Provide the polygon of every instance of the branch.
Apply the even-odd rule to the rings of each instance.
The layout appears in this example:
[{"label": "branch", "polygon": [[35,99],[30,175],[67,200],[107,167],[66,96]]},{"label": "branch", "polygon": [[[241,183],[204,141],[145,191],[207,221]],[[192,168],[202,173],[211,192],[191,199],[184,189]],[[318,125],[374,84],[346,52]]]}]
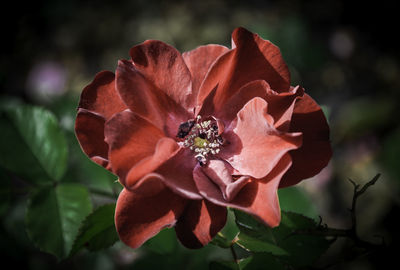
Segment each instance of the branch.
[{"label": "branch", "polygon": [[372,186],[376,183],[380,176],[380,174],[378,174],[360,188],[360,185],[356,184],[353,180],[349,179],[354,187],[354,191],[353,195],[351,208],[349,209],[352,223],[350,229],[343,229],[329,228],[325,225],[322,225],[322,221],[321,216],[318,226],[314,229],[300,230],[296,230],[293,234],[300,234],[315,235],[329,237],[334,237],[335,239],[339,237],[343,237],[348,238],[354,241],[356,247],[359,247],[371,250],[375,250],[385,245],[384,239],[381,244],[377,244],[365,241],[359,238],[357,231],[356,209],[358,198],[368,190],[368,188]]},{"label": "branch", "polygon": [[351,209],[349,209],[351,217],[352,225],[350,229],[352,236],[356,239],[360,239],[358,238],[357,229],[356,208],[357,202],[359,197],[366,192],[368,188],[372,186],[376,183],[380,176],[380,174],[378,174],[369,181],[360,189],[360,185],[356,184],[353,180],[349,179],[348,179],[352,184],[354,188],[354,190]]}]

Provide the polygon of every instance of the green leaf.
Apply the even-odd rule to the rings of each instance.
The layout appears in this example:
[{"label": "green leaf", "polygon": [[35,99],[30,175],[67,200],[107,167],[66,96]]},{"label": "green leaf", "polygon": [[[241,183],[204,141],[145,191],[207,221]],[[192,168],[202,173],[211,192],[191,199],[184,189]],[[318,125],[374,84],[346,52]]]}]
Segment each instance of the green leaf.
[{"label": "green leaf", "polygon": [[316,208],[312,202],[302,189],[297,187],[289,187],[287,188],[279,189],[278,192],[281,210],[288,212],[292,212],[299,213],[312,218],[318,218],[318,216]]},{"label": "green leaf", "polygon": [[261,238],[255,238],[245,234],[246,233],[242,233],[238,235],[238,240],[236,243],[243,248],[249,251],[256,252],[270,252],[271,254],[280,256],[283,255],[288,255],[287,251],[286,251],[278,246],[274,243],[272,243]]},{"label": "green leaf", "polygon": [[254,255],[246,259],[240,269],[251,270],[267,269],[270,270],[281,270],[292,269],[286,267],[285,263],[278,258],[268,253],[255,253]]},{"label": "green leaf", "polygon": [[227,220],[226,224],[222,230],[214,237],[210,243],[211,244],[218,246],[222,248],[230,248],[234,239],[238,234],[239,233],[239,229],[236,224],[234,211],[232,209],[228,209]]},{"label": "green leaf", "polygon": [[42,108],[23,105],[15,107],[9,107],[0,109],[0,128],[1,132],[0,145],[0,166],[18,175],[29,182],[40,185],[44,185],[52,183],[60,179],[65,173],[67,161],[67,147],[64,135],[59,127],[55,116],[50,112]]},{"label": "green leaf", "polygon": [[115,228],[114,218],[115,208],[115,204],[107,204],[109,205],[104,205],[98,208],[88,216],[86,218],[83,222],[78,234],[74,242],[70,255],[73,255],[77,252],[82,248],[85,247],[92,251],[97,251],[112,246],[119,238]]},{"label": "green leaf", "polygon": [[8,175],[0,167],[0,216],[3,216],[6,212],[9,206],[9,204],[11,196],[10,197],[11,189],[11,181]]},{"label": "green leaf", "polygon": [[241,234],[245,233],[246,234],[255,238],[262,238],[269,241],[273,241],[272,229],[266,226],[252,217],[252,216],[248,214],[238,210],[234,210],[236,218],[236,222],[240,231]]},{"label": "green leaf", "polygon": [[269,252],[275,255],[287,255],[288,253],[277,245],[275,237],[273,233],[273,229],[266,226],[249,215],[243,212],[239,211],[234,211],[237,218],[236,221],[240,229],[240,232],[238,236],[237,244],[243,248],[249,251],[256,252]]},{"label": "green leaf", "polygon": [[256,220],[250,215],[242,211],[236,210],[234,210],[236,221],[237,224],[239,229],[246,229],[246,228],[252,231],[258,231],[263,230],[267,227]]},{"label": "green leaf", "polygon": [[245,270],[258,269],[256,270],[262,269],[275,270],[273,269],[282,270],[286,269],[282,263],[278,261],[275,257],[270,254],[266,253],[256,253],[249,257],[239,260],[237,264],[233,261],[229,261],[219,260],[210,262],[209,269],[212,270],[238,270],[247,269]]},{"label": "green leaf", "polygon": [[220,260],[218,261],[214,261],[210,262],[209,267],[210,270],[240,270],[239,265],[232,261],[224,261]]},{"label": "green leaf", "polygon": [[282,213],[282,224],[273,231],[275,235],[278,243],[282,248],[288,251],[290,255],[287,259],[291,264],[297,267],[302,267],[312,265],[329,247],[332,242],[324,237],[323,236],[304,234],[300,231],[317,229],[319,227],[314,220],[296,213],[285,212],[287,213]]},{"label": "green leaf", "polygon": [[45,187],[38,190],[31,196],[28,204],[26,216],[26,226],[28,234],[31,239],[42,251],[50,253],[60,258],[64,258],[69,254],[81,223],[86,216],[91,212],[92,207],[88,191],[84,186],[77,184],[61,184],[55,187]]},{"label": "green leaf", "polygon": [[267,253],[295,267],[311,266],[329,246],[332,243],[323,236],[311,235],[302,234],[300,231],[317,229],[318,226],[313,219],[304,216],[296,213],[286,212],[282,212],[281,224],[277,227],[273,228],[269,228],[249,215],[239,211],[235,211],[236,221],[241,232],[238,237],[238,245],[248,250],[256,253],[261,252]]},{"label": "green leaf", "polygon": [[210,243],[216,246],[218,246],[222,248],[230,248],[232,242],[227,239],[220,231],[212,240]]},{"label": "green leaf", "polygon": [[221,231],[221,232],[226,239],[231,241],[238,235],[239,231],[239,229],[236,224],[235,219],[235,215],[233,210],[229,208],[228,210],[227,219],[226,225],[224,227]]},{"label": "green leaf", "polygon": [[239,260],[239,269],[245,269],[250,262],[251,262],[253,258],[254,257],[250,256],[246,258],[244,258]]},{"label": "green leaf", "polygon": [[173,253],[177,246],[177,242],[176,237],[175,230],[170,228],[166,228],[161,231],[155,236],[147,241],[144,245],[147,249],[158,254],[169,254]]}]

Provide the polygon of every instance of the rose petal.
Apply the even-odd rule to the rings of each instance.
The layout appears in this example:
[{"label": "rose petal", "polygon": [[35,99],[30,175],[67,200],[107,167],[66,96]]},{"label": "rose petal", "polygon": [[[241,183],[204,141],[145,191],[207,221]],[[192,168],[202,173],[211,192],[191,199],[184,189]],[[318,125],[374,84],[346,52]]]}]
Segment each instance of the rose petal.
[{"label": "rose petal", "polygon": [[120,177],[121,183],[126,184],[125,177],[131,168],[142,160],[154,154],[157,143],[164,135],[160,130],[146,120],[139,116],[129,110],[126,110],[117,114],[106,123],[105,130],[105,139],[109,146],[109,156],[112,167],[114,173]]},{"label": "rose petal", "polygon": [[219,160],[214,159],[209,161],[207,165],[201,168],[205,175],[203,176],[207,177],[215,183],[220,189],[225,200],[230,201],[234,198],[244,185],[246,185],[250,178],[247,176],[243,176],[233,182],[232,175],[233,169],[225,161]]},{"label": "rose petal", "polygon": [[177,143],[173,139],[164,137],[160,139],[157,143],[153,154],[145,158],[140,161],[130,169],[126,177],[126,181],[125,186],[128,187],[132,187],[136,182],[147,174],[154,171],[161,165],[175,155],[179,151],[179,147]]},{"label": "rose petal", "polygon": [[288,68],[281,55],[279,48],[274,45],[270,42],[261,38],[256,34],[250,32],[243,28],[236,28],[232,35],[233,44],[234,48],[217,59],[208,73],[200,88],[198,96],[198,105],[200,108],[204,101],[214,88],[218,85],[213,99],[215,104],[223,104],[231,96],[247,83],[256,80],[264,80],[270,85],[272,89],[278,92],[285,92],[290,90],[290,76]]},{"label": "rose petal", "polygon": [[207,178],[202,170],[198,166],[194,171],[194,179],[197,187],[200,193],[204,198],[213,203],[222,206],[235,208],[250,214],[257,218],[268,226],[273,227],[279,225],[280,219],[280,211],[279,200],[277,194],[279,183],[284,173],[287,171],[291,164],[291,159],[289,154],[285,154],[268,175],[261,179],[251,179],[249,183],[245,185],[231,202],[226,201],[218,188],[211,180]]},{"label": "rose petal", "polygon": [[[229,96],[233,95],[236,89],[230,89],[226,86],[233,75],[229,75],[232,73],[234,68],[233,61],[236,52],[235,50],[231,50],[220,56],[215,62],[214,62],[201,85],[198,92],[196,108],[196,114],[210,115],[215,111],[219,104],[223,104],[225,100],[227,100]],[[205,103],[206,98],[207,100],[208,98],[207,105]],[[249,82],[248,80],[245,84]]]},{"label": "rose petal", "polygon": [[96,163],[110,171],[112,171],[109,161],[109,160],[99,156],[94,156],[90,158]]},{"label": "rose petal", "polygon": [[178,238],[183,245],[188,248],[200,248],[209,243],[216,234],[223,228],[226,223],[227,217],[227,209],[204,200],[189,202],[184,212],[180,217],[175,227],[175,230]]},{"label": "rose petal", "polygon": [[125,105],[121,100],[115,89],[115,77],[113,73],[108,71],[102,71],[96,75],[93,81],[83,89],[78,108],[79,109],[75,125],[75,133],[83,151],[96,163],[110,170],[108,156],[108,146],[106,142],[104,142],[104,122],[115,114],[126,109]]},{"label": "rose petal", "polygon": [[115,76],[112,72],[106,71],[102,71],[96,75],[93,81],[89,85],[84,88],[81,95],[79,104],[79,108],[83,108],[89,111],[94,112],[101,116],[103,116],[106,121],[114,115],[114,114],[124,110],[127,108],[120,98],[115,88]]},{"label": "rose petal", "polygon": [[[237,114],[243,107],[247,102],[256,97],[266,98],[267,93],[270,89],[269,84],[262,80],[257,80],[249,83],[245,85],[241,88],[235,93],[223,104],[221,108],[216,108],[215,113],[216,117],[223,119],[227,126],[233,119],[235,119]],[[208,98],[205,102],[206,105],[209,99]],[[205,105],[206,108],[210,106]]]},{"label": "rose petal", "polygon": [[323,112],[316,102],[309,96],[306,94],[296,102],[293,113],[290,127],[290,131],[293,132],[298,131],[303,133],[303,143],[300,148],[290,152],[293,162],[292,166],[283,178],[280,187],[285,187],[297,184],[301,180],[309,178],[319,173],[328,163],[332,155],[332,151],[329,136],[329,127]]},{"label": "rose petal", "polygon": [[186,200],[176,195],[168,189],[164,188],[155,196],[141,196],[136,193],[131,192],[125,189],[121,192],[117,201],[115,216],[115,222],[117,231],[121,240],[127,245],[133,248],[138,248],[147,240],[155,235],[164,228],[173,226],[185,208]]},{"label": "rose petal", "polygon": [[285,132],[289,131],[290,124],[293,111],[297,99],[304,95],[304,89],[298,86],[287,92],[282,93],[278,93],[268,88],[267,95],[265,98],[268,104],[268,112],[274,119],[274,124],[275,128],[281,131]]},{"label": "rose petal", "polygon": [[135,184],[126,189],[143,197],[154,196],[155,196],[166,187],[165,186],[164,184],[161,180],[159,175],[155,173],[149,173],[137,181],[136,182]]},{"label": "rose petal", "polygon": [[176,136],[180,123],[184,122],[193,117],[180,105],[162,89],[157,88],[152,81],[150,81],[139,72],[136,66],[134,66],[132,62],[123,60],[118,63],[116,75],[117,90],[128,107],[134,112],[149,121],[169,136],[172,137]]},{"label": "rose petal", "polygon": [[229,50],[227,47],[219,45],[209,44],[211,45],[200,46],[193,50],[183,53],[182,55],[185,62],[190,71],[192,79],[192,96],[191,107],[195,106],[197,95],[199,88],[207,73],[210,67],[217,58],[221,55]]},{"label": "rose petal", "polygon": [[167,161],[160,166],[155,172],[160,175],[160,178],[164,183],[167,186],[173,191],[183,197],[196,200],[201,200],[202,198],[197,189],[194,182],[192,173],[195,166],[197,162],[190,150],[186,149],[181,149],[180,151]]},{"label": "rose petal", "polygon": [[274,128],[271,118],[267,113],[267,104],[265,100],[257,97],[248,102],[237,115],[237,117],[227,129],[223,137],[229,144],[222,147],[219,157],[229,162],[230,165],[240,172],[241,175],[249,175],[258,178],[265,177],[276,165],[285,153],[300,146],[302,140],[301,133],[282,133]]},{"label": "rose petal", "polygon": [[254,71],[258,74],[253,74],[254,77],[259,77],[259,79],[263,79],[268,82],[272,89],[278,92],[284,92],[289,90],[290,86],[290,72],[281,54],[280,49],[269,41],[263,39],[258,35],[252,33],[244,28],[240,27],[235,29],[232,35],[232,48],[236,47],[239,51],[243,51],[240,56],[242,61],[246,64],[247,67],[251,67],[250,71]]},{"label": "rose petal", "polygon": [[149,40],[130,49],[130,54],[137,70],[153,85],[164,92],[176,102],[188,110],[191,109],[192,89],[191,76],[190,72],[185,63],[181,54],[173,47],[160,41],[153,40]]},{"label": "rose petal", "polygon": [[106,168],[108,164],[108,144],[104,140],[104,123],[105,121],[103,117],[81,108],[78,112],[76,119],[75,126],[75,130],[76,136],[82,149],[86,154],[90,158],[98,164]]}]

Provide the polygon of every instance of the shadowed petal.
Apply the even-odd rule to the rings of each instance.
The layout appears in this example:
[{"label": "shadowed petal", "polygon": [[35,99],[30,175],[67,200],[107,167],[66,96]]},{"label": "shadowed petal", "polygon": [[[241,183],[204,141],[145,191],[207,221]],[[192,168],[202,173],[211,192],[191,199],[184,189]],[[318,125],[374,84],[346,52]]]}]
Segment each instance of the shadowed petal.
[{"label": "shadowed petal", "polygon": [[160,41],[153,40],[149,40],[130,49],[130,54],[136,69],[153,85],[157,88],[162,90],[178,104],[179,104],[188,110],[192,108],[190,102],[192,98],[192,91],[191,74],[185,63],[181,54],[173,47]]},{"label": "shadowed petal", "polygon": [[270,227],[274,227],[280,224],[280,211],[279,200],[277,194],[279,183],[284,173],[287,171],[291,164],[291,159],[289,154],[285,154],[268,175],[261,179],[251,179],[239,192],[231,202],[226,201],[223,197],[221,192],[211,179],[207,179],[207,177],[199,166],[194,169],[194,179],[197,187],[200,193],[206,199],[215,204],[238,209],[252,215]]},{"label": "shadowed petal", "polygon": [[127,190],[143,197],[154,196],[156,196],[161,190],[165,189],[165,185],[161,180],[161,176],[155,173],[149,173],[143,177],[137,181],[136,181],[134,185],[130,186],[127,188],[125,187]]},{"label": "shadowed petal", "polygon": [[292,155],[293,164],[282,180],[280,187],[285,187],[297,184],[301,180],[309,178],[319,173],[328,163],[332,155],[332,151],[329,136],[329,127],[323,112],[316,102],[309,96],[306,94],[296,102],[294,109],[290,126],[290,132],[296,132],[298,131],[303,133],[303,143],[300,148],[290,152],[291,157]]},{"label": "shadowed petal", "polygon": [[267,114],[267,104],[265,100],[257,97],[248,102],[238,114],[237,117],[228,128],[224,134],[224,139],[230,143],[222,148],[219,156],[230,163],[232,167],[239,171],[241,175],[249,175],[255,178],[263,178],[273,169],[285,153],[300,146],[302,138],[300,133],[283,133],[277,130],[273,126],[272,117]]},{"label": "shadowed petal", "polygon": [[75,133],[82,149],[94,162],[108,169],[112,169],[109,167],[108,152],[108,146],[106,142],[104,142],[104,123],[115,114],[126,109],[125,103],[123,103],[115,89],[115,77],[113,73],[108,71],[102,71],[96,75],[94,79],[89,85],[85,87],[81,94],[78,113],[75,125]]},{"label": "shadowed petal", "polygon": [[122,184],[127,184],[125,178],[130,169],[142,160],[151,156],[154,154],[157,143],[161,138],[164,138],[164,134],[157,128],[146,120],[135,114],[129,110],[126,110],[117,114],[106,123],[105,130],[105,139],[110,147],[109,152],[109,156],[112,166],[113,172],[119,176]]},{"label": "shadowed petal", "polygon": [[157,143],[153,154],[145,158],[140,161],[130,169],[127,175],[126,180],[126,186],[129,187],[133,186],[138,180],[147,174],[154,171],[161,165],[176,154],[179,150],[179,146],[174,140],[170,138],[165,137],[160,139]]},{"label": "shadowed petal", "polygon": [[150,81],[142,74],[138,71],[137,67],[133,65],[131,61],[120,60],[118,64],[116,75],[116,79],[117,89],[122,98],[129,108],[132,111],[149,121],[169,136],[171,137],[175,137],[180,123],[184,122],[191,118],[190,114],[179,104],[162,89],[157,88],[152,81]]},{"label": "shadowed petal", "polygon": [[265,80],[275,92],[285,92],[290,90],[290,76],[288,68],[281,55],[279,48],[274,45],[270,42],[261,38],[256,34],[250,32],[243,28],[238,28],[233,31],[232,38],[234,48],[220,57],[213,65],[207,75],[200,88],[198,96],[198,106],[200,107],[211,92],[218,85],[212,101],[217,109],[218,104],[223,104],[231,96],[247,83],[256,80]]},{"label": "shadowed petal", "polygon": [[278,92],[284,92],[289,90],[290,84],[290,72],[281,54],[280,49],[269,41],[261,38],[258,34],[254,34],[244,28],[240,27],[234,30],[232,34],[232,48],[236,48],[240,53],[237,61],[244,64],[257,74],[251,75],[259,79],[263,79],[268,82],[272,89]]},{"label": "shadowed petal", "polygon": [[200,200],[202,199],[201,195],[199,194],[194,182],[193,177],[193,169],[197,162],[190,150],[186,149],[181,149],[180,151],[167,161],[160,166],[155,172],[160,175],[160,178],[164,183],[167,186],[173,191],[181,196],[189,199]]},{"label": "shadowed petal", "polygon": [[297,86],[288,92],[281,93],[277,93],[269,88],[268,94],[265,98],[268,104],[268,112],[274,119],[274,124],[275,128],[281,131],[288,132],[289,130],[292,115],[296,100],[304,95],[304,91],[301,87]]},{"label": "shadowed petal", "polygon": [[[234,94],[223,104],[221,108],[215,108],[215,113],[216,117],[221,118],[227,124],[228,124],[235,119],[237,114],[243,107],[247,102],[256,97],[266,98],[267,93],[270,89],[269,84],[262,80],[256,80],[258,81],[253,81],[245,85],[241,88]],[[208,98],[205,102],[205,107],[210,107],[207,104]]]},{"label": "shadowed petal", "polygon": [[199,88],[207,73],[210,67],[217,58],[221,55],[229,50],[227,47],[219,45],[209,44],[211,45],[200,46],[193,50],[186,52],[182,54],[184,60],[186,64],[189,69],[192,76],[192,87],[193,95],[192,93],[191,107],[195,106],[197,95]]},{"label": "shadowed petal", "polygon": [[246,185],[250,178],[250,177],[246,176],[242,176],[238,179],[234,181],[232,178],[233,169],[230,165],[225,162],[221,160],[214,160],[209,161],[207,165],[201,168],[205,174],[205,176],[212,180],[220,189],[225,200],[230,201],[234,198],[244,185]]},{"label": "shadowed petal", "polygon": [[176,195],[168,189],[164,188],[155,195],[157,197],[149,196],[141,196],[137,193],[131,192],[125,189],[121,192],[117,201],[115,216],[115,222],[117,231],[121,240],[127,245],[133,248],[138,248],[146,241],[157,234],[161,230],[166,227],[172,227],[175,223],[185,208],[186,200]]},{"label": "shadowed petal", "polygon": [[127,108],[126,106],[120,98],[115,88],[115,76],[112,72],[106,71],[102,71],[96,75],[93,81],[87,86],[83,89],[80,99],[79,108],[83,108],[89,111],[97,113],[99,115],[103,116],[106,121],[114,115],[114,114],[124,110]]},{"label": "shadowed petal", "polygon": [[197,201],[190,201],[187,206],[184,212],[180,217],[176,225],[175,230],[178,238],[183,245],[188,248],[200,248],[209,243],[216,234],[223,228],[226,223],[227,217],[227,209],[204,200]]},{"label": "shadowed petal", "polygon": [[90,158],[98,164],[106,168],[108,164],[108,146],[104,139],[104,124],[105,120],[102,116],[98,115],[84,109],[79,109],[78,113],[76,118],[75,127],[76,136],[79,142],[82,149],[86,154]]}]

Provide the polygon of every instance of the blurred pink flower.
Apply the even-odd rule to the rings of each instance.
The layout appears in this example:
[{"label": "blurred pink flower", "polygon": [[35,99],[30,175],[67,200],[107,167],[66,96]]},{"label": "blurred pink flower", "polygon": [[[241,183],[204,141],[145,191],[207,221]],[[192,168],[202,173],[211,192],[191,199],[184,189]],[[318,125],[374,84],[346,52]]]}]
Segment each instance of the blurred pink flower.
[{"label": "blurred pink flower", "polygon": [[226,224],[227,206],[247,212],[273,228],[280,223],[280,209],[276,189],[295,184],[318,173],[328,162],[331,156],[328,125],[320,107],[299,86],[291,88],[289,72],[277,46],[242,28],[236,28],[232,35],[232,49],[217,45],[206,45],[181,54],[174,48],[160,41],[150,40],[134,47],[130,51],[131,60],[120,60],[115,74],[107,71],[100,72],[83,91],[76,121],[76,134],[83,150],[92,160],[116,174],[125,188],[119,196],[115,215],[116,227],[122,241],[134,248],[138,247],[165,227],[175,226],[177,236],[184,246],[197,249],[208,243]]},{"label": "blurred pink flower", "polygon": [[33,67],[30,72],[27,81],[27,86],[28,94],[34,98],[40,101],[47,101],[60,96],[64,94],[66,90],[65,87],[67,74],[63,66],[56,62],[46,61],[44,62],[40,62]]}]

